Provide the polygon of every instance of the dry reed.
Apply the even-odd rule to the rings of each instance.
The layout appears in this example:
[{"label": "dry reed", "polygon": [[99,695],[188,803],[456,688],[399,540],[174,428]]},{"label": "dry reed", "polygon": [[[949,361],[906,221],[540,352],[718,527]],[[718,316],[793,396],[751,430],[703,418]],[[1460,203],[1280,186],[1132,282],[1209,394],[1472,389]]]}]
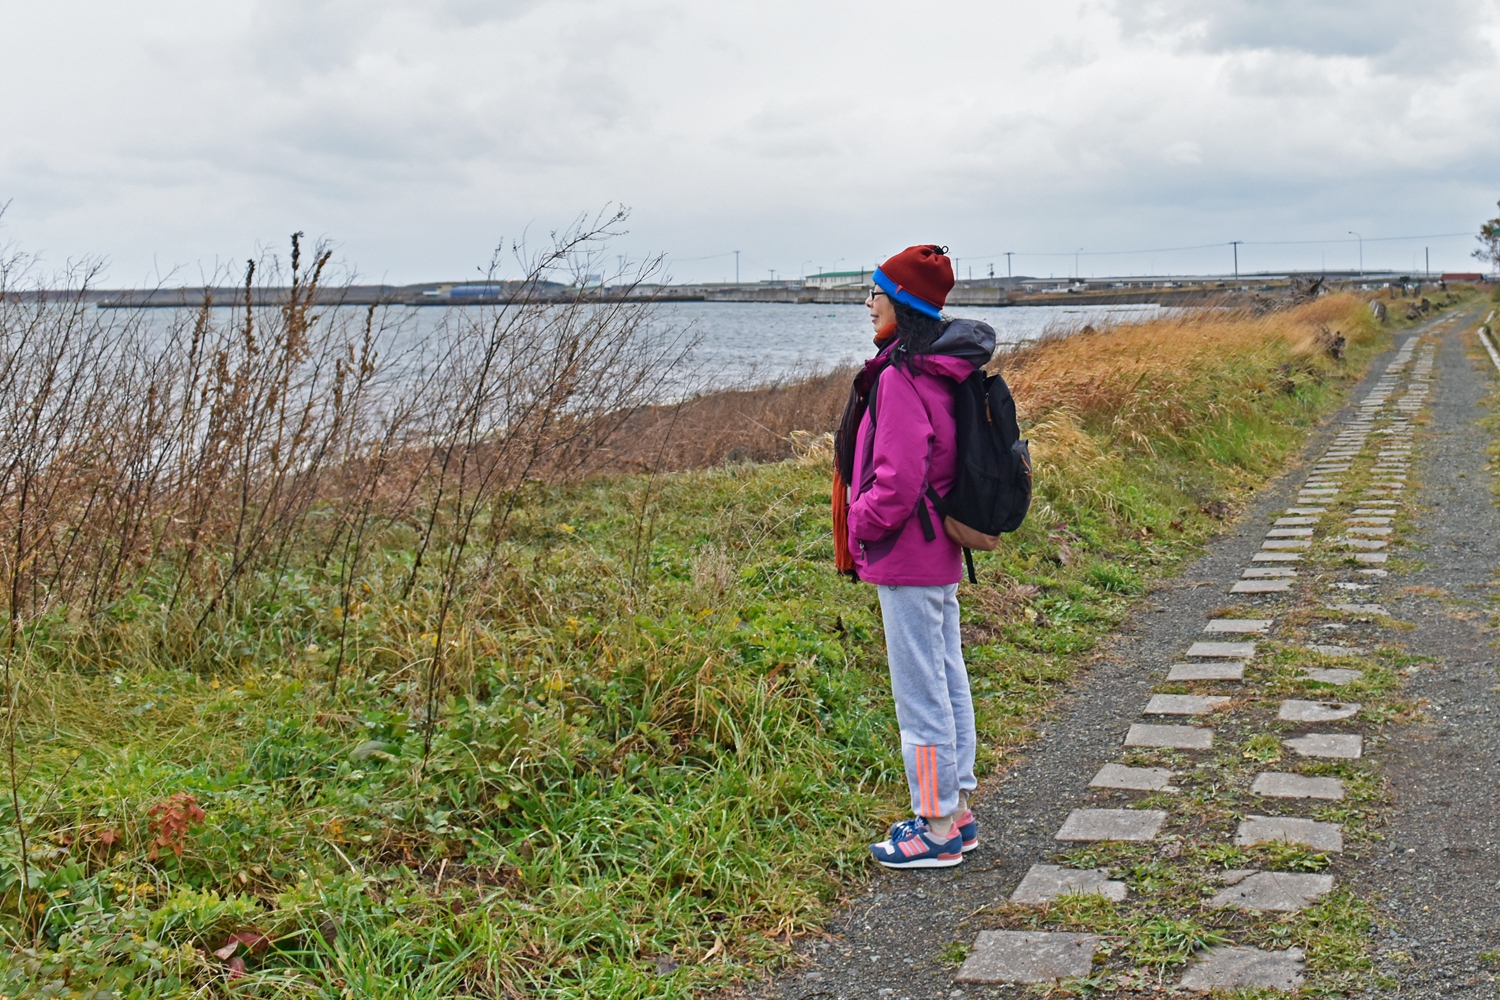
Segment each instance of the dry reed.
[{"label": "dry reed", "polygon": [[[40,287],[24,256],[0,259],[0,561],[12,658],[26,628],[55,620],[83,623],[144,600],[187,625],[176,641],[195,649],[211,622],[239,615],[249,594],[264,601],[310,550],[339,587],[346,622],[376,536],[394,529],[413,540],[406,592],[424,588],[431,598],[436,653],[427,667],[429,719],[442,676],[442,635],[473,567],[469,554],[482,545],[492,571],[499,537],[527,482],[566,482],[608,464],[613,436],[675,380],[691,345],[682,336],[655,329],[651,302],[593,302],[580,292],[571,301],[542,301],[531,293],[556,270],[593,267],[624,214],[577,222],[540,251],[513,248],[527,275],[503,305],[451,311],[431,335],[411,344],[404,309],[373,306],[362,310],[326,306],[331,252],[320,246],[305,260],[300,234],[293,237],[290,259],[247,263],[241,296],[170,314],[95,309],[86,296],[92,271],[63,275],[64,293]],[[343,637],[329,677],[335,686],[344,662]],[[652,277],[659,260],[636,269],[634,282]],[[268,288],[284,288],[278,303],[266,306]]]}]

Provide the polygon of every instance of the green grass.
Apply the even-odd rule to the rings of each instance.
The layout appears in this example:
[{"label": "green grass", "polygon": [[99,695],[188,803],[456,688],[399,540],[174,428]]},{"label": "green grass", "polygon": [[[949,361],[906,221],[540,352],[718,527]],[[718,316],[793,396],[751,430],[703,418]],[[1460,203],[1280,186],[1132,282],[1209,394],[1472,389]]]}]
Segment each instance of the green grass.
[{"label": "green grass", "polygon": [[[312,543],[283,578],[261,580],[201,633],[151,589],[102,620],[47,619],[24,636],[19,761],[31,885],[22,893],[16,818],[8,796],[0,806],[0,924],[11,945],[0,957],[0,993],[27,995],[394,997],[452,996],[685,997],[783,962],[791,940],[825,921],[849,884],[868,871],[864,844],[903,810],[904,784],[873,591],[833,574],[824,463],[793,462],[528,490],[505,532],[467,568],[463,620],[446,633],[449,686],[424,760],[419,676],[434,648],[432,590],[402,591],[412,560],[406,528],[390,525],[350,622],[340,620],[338,585]],[[1096,458],[1044,467],[1033,517],[994,554],[980,556],[981,585],[961,587],[985,769],[1026,741],[1047,701],[1137,598],[1222,528],[1204,509],[1240,498],[1278,469],[1380,343],[1368,324],[1355,334],[1348,369],[1306,365],[1277,392],[1244,393],[1170,434],[1086,422]],[[1187,915],[1146,927],[1131,960],[1155,968],[1173,964],[1215,932]],[[176,836],[150,810],[173,794],[192,794],[206,817]],[[1261,379],[1293,363],[1271,348],[1252,359],[1225,357],[1225,377]],[[214,954],[238,931],[267,943],[224,959]],[[328,684],[344,629],[348,640],[337,693]],[[1316,932],[1299,923],[1312,962]]]}]

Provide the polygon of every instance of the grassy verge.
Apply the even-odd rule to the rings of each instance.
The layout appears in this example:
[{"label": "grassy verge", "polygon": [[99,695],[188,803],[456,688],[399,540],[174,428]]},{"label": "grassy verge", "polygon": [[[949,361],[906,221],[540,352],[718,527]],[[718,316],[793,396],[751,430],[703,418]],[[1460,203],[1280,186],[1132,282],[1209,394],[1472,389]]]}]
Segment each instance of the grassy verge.
[{"label": "grassy verge", "polygon": [[[816,928],[866,863],[862,844],[900,811],[904,790],[873,592],[833,575],[826,513],[827,455],[814,450],[797,461],[525,490],[505,529],[464,568],[462,622],[442,633],[449,681],[428,753],[424,754],[422,671],[434,653],[436,587],[403,585],[412,573],[411,532],[388,527],[351,606],[312,538],[294,565],[200,630],[149,590],[92,622],[58,613],[27,632],[16,663],[17,800],[0,805],[7,869],[0,877],[4,993],[160,997],[219,992],[256,996],[684,996],[777,962],[794,936]],[[1046,343],[1007,362],[1039,467],[1037,502],[1028,524],[981,564],[981,586],[964,588],[965,625],[987,769],[1024,741],[1046,700],[1140,593],[1198,551],[1243,496],[1276,470],[1384,341],[1362,300],[1342,295],[1257,319],[1215,313]],[[1349,338],[1343,363],[1324,351],[1329,326]],[[325,682],[337,657],[346,678],[336,693]]]}]

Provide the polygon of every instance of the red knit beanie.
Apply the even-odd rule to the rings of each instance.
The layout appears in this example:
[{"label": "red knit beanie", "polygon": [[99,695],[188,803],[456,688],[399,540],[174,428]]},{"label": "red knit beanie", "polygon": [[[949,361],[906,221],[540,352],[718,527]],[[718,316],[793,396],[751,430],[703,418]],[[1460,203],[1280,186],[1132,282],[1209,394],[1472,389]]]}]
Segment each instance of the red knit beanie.
[{"label": "red knit beanie", "polygon": [[930,316],[938,316],[955,281],[950,259],[946,256],[947,248],[935,245],[921,245],[908,248],[888,259],[874,273],[874,283],[897,300]]}]

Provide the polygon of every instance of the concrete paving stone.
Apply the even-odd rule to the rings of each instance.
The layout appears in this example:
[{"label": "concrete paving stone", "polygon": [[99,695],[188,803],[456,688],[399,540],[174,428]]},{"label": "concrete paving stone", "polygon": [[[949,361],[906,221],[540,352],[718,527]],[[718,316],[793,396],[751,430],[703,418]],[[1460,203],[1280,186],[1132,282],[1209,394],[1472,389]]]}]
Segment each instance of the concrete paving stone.
[{"label": "concrete paving stone", "polygon": [[1390,542],[1381,540],[1353,538],[1344,538],[1339,540],[1340,545],[1347,549],[1365,551],[1375,551],[1387,547]]},{"label": "concrete paving stone", "polygon": [[1347,535],[1379,537],[1388,536],[1392,533],[1393,528],[1378,526],[1350,526],[1345,529]]},{"label": "concrete paving stone", "polygon": [[1272,538],[1262,543],[1261,549],[1269,551],[1304,550],[1310,548],[1310,541],[1295,539],[1280,539]]},{"label": "concrete paving stone", "polygon": [[1381,604],[1371,603],[1337,603],[1328,605],[1330,609],[1346,613],[1362,615],[1389,615],[1388,611]]},{"label": "concrete paving stone", "polygon": [[981,931],[956,977],[957,982],[978,984],[1039,983],[1087,975],[1091,969],[1099,938],[1092,935],[1074,933],[1030,931]]},{"label": "concrete paving stone", "polygon": [[1251,815],[1239,824],[1234,842],[1238,846],[1248,846],[1279,841],[1304,845],[1318,851],[1337,853],[1342,852],[1343,844],[1341,827],[1337,824],[1316,822],[1309,819],[1281,817],[1268,817]]},{"label": "concrete paving stone", "polygon": [[1360,703],[1350,703],[1288,699],[1281,702],[1278,713],[1278,719],[1282,721],[1309,722],[1319,722],[1336,721],[1352,717],[1361,709]]},{"label": "concrete paving stone", "polygon": [[1389,558],[1389,554],[1385,553],[1358,553],[1354,557],[1357,562],[1368,564],[1377,564],[1386,562]]},{"label": "concrete paving stone", "polygon": [[1244,579],[1284,578],[1293,578],[1299,576],[1296,570],[1284,567],[1251,567],[1242,571],[1240,576]]},{"label": "concrete paving stone", "polygon": [[1327,479],[1315,476],[1308,479],[1304,484],[1305,488],[1318,489],[1330,488],[1335,489],[1342,487],[1342,481]]},{"label": "concrete paving stone", "polygon": [[[1393,519],[1387,516],[1356,516],[1343,519],[1345,524],[1367,526],[1388,526]],[[1356,510],[1356,514],[1360,513]]]},{"label": "concrete paving stone", "polygon": [[1302,737],[1287,740],[1283,743],[1303,756],[1344,759],[1359,759],[1362,755],[1362,736],[1350,734],[1309,734]]},{"label": "concrete paving stone", "polygon": [[1373,482],[1369,485],[1371,489],[1380,489],[1394,491],[1401,491],[1405,489],[1405,484],[1400,482],[1391,482],[1383,481],[1381,482]]},{"label": "concrete paving stone", "polygon": [[1074,809],[1069,814],[1062,827],[1054,836],[1055,840],[1073,842],[1121,841],[1140,842],[1153,840],[1168,816],[1165,811],[1124,809]]},{"label": "concrete paving stone", "polygon": [[1203,631],[1210,633],[1230,633],[1239,634],[1262,633],[1266,632],[1274,621],[1270,619],[1213,619],[1206,624]]},{"label": "concrete paving stone", "polygon": [[1237,947],[1225,946],[1197,953],[1179,984],[1182,988],[1201,992],[1244,989],[1272,989],[1290,992],[1298,989],[1306,982],[1303,973],[1305,954],[1296,947],[1277,952],[1265,951],[1252,947]]},{"label": "concrete paving stone", "polygon": [[1341,800],[1346,796],[1340,779],[1325,777],[1311,777],[1295,774],[1272,772],[1266,772],[1257,775],[1251,789],[1253,794],[1267,797],[1288,798],[1313,798],[1331,800]]},{"label": "concrete paving stone", "polygon": [[1315,516],[1281,517],[1276,519],[1273,523],[1275,527],[1288,527],[1315,526],[1321,519]]},{"label": "concrete paving stone", "polygon": [[1229,592],[1233,594],[1256,594],[1287,593],[1291,592],[1291,580],[1242,580],[1233,584]]},{"label": "concrete paving stone", "polygon": [[1190,657],[1234,659],[1250,659],[1254,657],[1256,644],[1252,642],[1229,642],[1199,641],[1192,644],[1186,654]]},{"label": "concrete paving stone", "polygon": [[1311,904],[1332,890],[1334,882],[1332,875],[1277,872],[1257,872],[1235,885],[1227,887],[1210,900],[1209,905],[1214,908],[1231,907],[1261,911],[1282,912],[1294,912]]},{"label": "concrete paving stone", "polygon": [[1151,695],[1143,714],[1154,715],[1202,715],[1209,714],[1231,703],[1230,697],[1162,694]]},{"label": "concrete paving stone", "polygon": [[1212,728],[1204,727],[1140,724],[1132,724],[1124,740],[1124,746],[1183,749],[1209,749],[1212,745],[1214,732]]},{"label": "concrete paving stone", "polygon": [[1353,512],[1354,517],[1371,516],[1378,516],[1383,517],[1388,522],[1393,519],[1389,516],[1396,512],[1393,507],[1358,507]]},{"label": "concrete paving stone", "polygon": [[[1356,574],[1364,576],[1382,577],[1386,577],[1390,575],[1388,570],[1376,568],[1374,569],[1357,569],[1353,571]],[[1365,556],[1360,556],[1356,558],[1363,560]]]},{"label": "concrete paving stone", "polygon": [[1011,903],[1035,904],[1044,903],[1064,895],[1083,895],[1096,894],[1117,902],[1125,899],[1128,893],[1126,882],[1110,880],[1107,869],[1078,870],[1063,868],[1057,865],[1035,864],[1030,868],[1020,884],[1010,897]]},{"label": "concrete paving stone", "polygon": [[1330,488],[1304,488],[1299,491],[1299,497],[1331,497],[1336,496],[1339,490]]},{"label": "concrete paving stone", "polygon": [[1147,767],[1139,768],[1110,763],[1103,765],[1097,774],[1089,782],[1090,787],[1098,787],[1145,791],[1177,791],[1170,783],[1173,773],[1168,769]]},{"label": "concrete paving stone", "polygon": [[1304,648],[1324,656],[1332,657],[1365,655],[1367,651],[1364,647],[1358,647],[1328,644],[1308,644]]},{"label": "concrete paving stone", "polygon": [[1290,515],[1321,515],[1326,513],[1326,508],[1319,506],[1298,506],[1287,508],[1286,513]]},{"label": "concrete paving stone", "polygon": [[1300,562],[1302,558],[1302,552],[1258,552],[1249,558],[1251,562]]},{"label": "concrete paving stone", "polygon": [[1341,668],[1305,668],[1300,676],[1317,682],[1342,686],[1358,680],[1364,676],[1364,672],[1360,670]]},{"label": "concrete paving stone", "polygon": [[1222,680],[1243,680],[1246,665],[1242,662],[1210,662],[1208,663],[1180,663],[1171,665],[1166,679],[1170,681]]},{"label": "concrete paving stone", "polygon": [[1267,532],[1267,538],[1311,538],[1314,532],[1313,527],[1274,527]]}]

